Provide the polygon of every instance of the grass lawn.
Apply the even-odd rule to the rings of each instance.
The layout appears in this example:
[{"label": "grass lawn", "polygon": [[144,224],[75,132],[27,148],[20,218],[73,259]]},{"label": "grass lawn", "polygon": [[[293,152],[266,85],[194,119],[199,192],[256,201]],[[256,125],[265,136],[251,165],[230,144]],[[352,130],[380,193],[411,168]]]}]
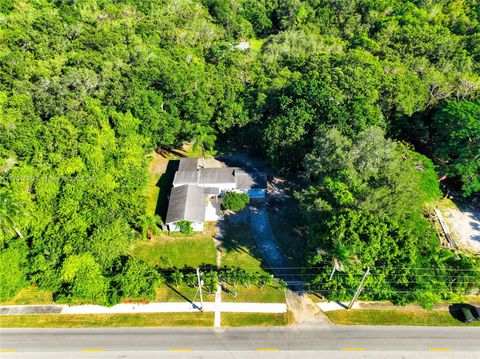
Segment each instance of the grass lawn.
[{"label": "grass lawn", "polygon": [[156,266],[164,268],[170,268],[172,267],[183,268],[184,266],[197,267],[203,264],[215,265],[216,261],[216,250],[212,238],[215,232],[215,228],[213,224],[207,223],[205,233],[198,233],[187,237],[179,233],[169,235],[165,233],[155,236],[152,240],[137,242],[131,252],[133,257],[143,260],[152,266]]},{"label": "grass lawn", "polygon": [[[240,267],[249,272],[256,272],[269,274],[271,273],[261,268],[268,265],[262,262],[262,257],[256,245],[256,243],[251,233],[248,221],[248,217],[233,221],[227,219],[224,224],[225,228],[222,243],[222,266]],[[222,300],[228,302],[256,302],[279,303],[285,303],[284,289],[278,289],[275,284],[272,286],[267,286],[261,289],[259,287],[252,285],[248,288],[241,286],[237,286],[237,298],[233,294],[234,290],[232,285],[227,285],[228,292],[222,292]],[[245,216],[245,213],[239,213],[234,216]]]},{"label": "grass lawn", "polygon": [[315,293],[307,293],[307,296],[315,303],[319,303],[327,301],[324,299],[319,295]]},{"label": "grass lawn", "polygon": [[480,326],[480,322],[475,322],[470,324],[466,324],[452,317],[448,311],[436,310],[431,311],[421,310],[338,310],[336,311],[330,311],[325,313],[333,323],[340,325],[401,325],[424,326]]},{"label": "grass lawn", "polygon": [[5,328],[69,328],[114,327],[204,327],[213,326],[214,313],[147,313],[143,314],[107,314],[85,315],[26,315],[0,316],[0,327]]},{"label": "grass lawn", "polygon": [[[233,223],[227,219],[224,224],[225,228],[221,245],[222,247],[222,266],[235,266],[240,267],[250,272],[266,273],[266,271],[262,269],[262,266],[268,267],[268,265],[262,262],[262,257],[254,239],[251,233],[249,223]],[[238,215],[245,215],[244,213]]]},{"label": "grass lawn", "polygon": [[248,289],[242,286],[237,286],[237,296],[235,297],[233,293],[234,291],[233,286],[228,285],[227,288],[230,293],[222,292],[222,301],[229,302],[247,302],[270,303],[285,303],[285,294],[284,290],[279,288],[275,286],[267,286],[261,289],[259,287],[251,285]]},{"label": "grass lawn", "polygon": [[285,326],[293,323],[293,319],[290,313],[289,312],[285,313],[222,313],[221,318],[222,327],[231,327],[254,326]]},{"label": "grass lawn", "polygon": [[[170,286],[165,284],[160,287],[156,289],[156,302],[176,302],[193,301],[195,298],[195,301],[200,301],[199,295],[195,296],[197,292],[197,288],[193,288],[186,285],[182,285],[178,287]],[[203,300],[206,302],[215,302],[215,294],[210,294],[203,290]]]},{"label": "grass lawn", "polygon": [[0,303],[2,305],[20,305],[43,304],[50,304],[54,303],[52,295],[52,292],[47,290],[43,290],[35,286],[30,286],[21,290],[15,297],[8,301]]}]

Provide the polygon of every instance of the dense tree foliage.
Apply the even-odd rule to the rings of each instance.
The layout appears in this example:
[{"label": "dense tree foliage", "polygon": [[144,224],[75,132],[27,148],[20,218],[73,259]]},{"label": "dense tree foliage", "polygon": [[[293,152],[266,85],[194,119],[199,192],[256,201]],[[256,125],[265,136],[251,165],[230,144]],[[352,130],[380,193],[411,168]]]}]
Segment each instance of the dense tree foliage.
[{"label": "dense tree foliage", "polygon": [[462,192],[466,197],[480,192],[480,100],[473,101],[465,100],[458,101],[450,100],[430,112],[417,114],[413,120],[405,120],[399,124],[403,137],[423,148],[431,155],[438,165],[439,173],[460,182]]},{"label": "dense tree foliage", "polygon": [[245,208],[248,203],[250,199],[247,193],[239,193],[231,191],[226,193],[223,199],[222,206],[226,209],[234,211],[239,211]]},{"label": "dense tree foliage", "polygon": [[[328,241],[338,221],[364,239],[370,225],[376,234],[370,245],[376,248],[399,236],[398,251],[413,256],[406,259],[393,252],[387,258],[409,265],[417,261],[430,226],[422,216],[424,203],[439,196],[433,164],[407,145],[385,139],[385,135],[410,141],[432,158],[440,171],[461,180],[465,196],[478,193],[478,94],[480,83],[480,8],[475,0],[412,1],[243,0],[63,1],[10,1],[0,3],[0,255],[12,265],[1,269],[9,279],[1,296],[12,297],[26,280],[52,290],[60,300],[112,303],[122,298],[149,298],[157,276],[143,264],[124,260],[132,243],[161,222],[146,215],[144,198],[147,181],[147,156],[153,149],[176,148],[185,141],[192,141],[202,148],[211,148],[217,137],[248,146],[253,151],[264,153],[279,171],[308,175],[310,184],[297,194],[311,223],[312,250],[322,242],[333,251],[337,247]],[[239,41],[251,39],[252,49],[244,52],[234,47]],[[362,246],[350,253],[369,262]],[[315,223],[315,218],[325,222],[320,229]],[[436,259],[433,249],[423,254]],[[142,276],[150,278],[145,282],[134,280]],[[379,216],[378,224],[368,216]],[[412,245],[419,253],[409,252]]]}]

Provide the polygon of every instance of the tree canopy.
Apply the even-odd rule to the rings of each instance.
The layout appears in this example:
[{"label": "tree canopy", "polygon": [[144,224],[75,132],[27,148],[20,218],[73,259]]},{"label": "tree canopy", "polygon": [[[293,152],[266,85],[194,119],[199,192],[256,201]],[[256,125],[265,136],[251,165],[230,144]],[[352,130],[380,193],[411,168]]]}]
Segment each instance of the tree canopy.
[{"label": "tree canopy", "polygon": [[[419,260],[426,233],[431,233],[431,225],[423,216],[424,204],[439,196],[437,173],[457,179],[465,197],[479,194],[479,168],[480,8],[475,0],[412,1],[332,0],[126,0],[30,1],[8,0],[0,3],[0,256],[12,264],[1,269],[8,279],[0,295],[11,298],[26,281],[51,290],[60,300],[111,303],[127,297],[148,298],[157,277],[143,264],[127,261],[131,244],[144,237],[146,217],[145,190],[148,180],[148,152],[176,148],[187,141],[209,149],[222,140],[265,156],[278,172],[307,177],[307,184],[296,193],[310,222],[312,245],[309,261],[319,243],[327,243],[333,252],[345,237],[333,231],[337,225],[358,235],[359,242],[345,242],[353,256],[366,257],[363,240],[371,225],[375,238],[367,241],[374,249],[400,239],[388,259],[409,265]],[[445,253],[440,250],[424,252],[438,265]],[[150,279],[135,286],[131,279],[144,275]],[[237,49],[237,43],[250,40],[250,50]],[[469,256],[449,263],[468,266]],[[326,221],[321,229],[314,222],[315,217]],[[125,270],[119,268],[119,263],[129,263]]]}]

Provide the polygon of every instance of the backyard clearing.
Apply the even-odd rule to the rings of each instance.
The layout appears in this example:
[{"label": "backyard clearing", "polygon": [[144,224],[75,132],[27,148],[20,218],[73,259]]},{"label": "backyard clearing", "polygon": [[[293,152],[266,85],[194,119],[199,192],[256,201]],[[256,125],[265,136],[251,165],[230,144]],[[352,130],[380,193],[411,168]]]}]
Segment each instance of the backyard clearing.
[{"label": "backyard clearing", "polygon": [[467,204],[459,200],[452,201],[448,199],[443,199],[440,203],[440,208],[443,215],[453,234],[454,238],[458,245],[464,249],[474,252],[480,253],[480,209],[476,206],[469,204]]}]

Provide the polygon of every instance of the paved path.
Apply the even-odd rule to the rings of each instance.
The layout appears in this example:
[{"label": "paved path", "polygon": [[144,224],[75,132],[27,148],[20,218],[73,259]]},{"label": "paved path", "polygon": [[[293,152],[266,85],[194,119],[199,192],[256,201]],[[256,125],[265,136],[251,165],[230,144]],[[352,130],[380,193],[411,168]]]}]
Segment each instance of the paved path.
[{"label": "paved path", "polygon": [[[36,305],[14,306],[0,306],[0,314],[5,315],[34,314],[102,314],[125,313],[140,313],[179,312],[192,312],[201,310],[199,301],[194,303],[186,302],[167,302],[165,303],[131,304],[120,304],[110,307],[106,307],[98,305],[81,305],[77,306],[59,305],[40,306]],[[237,312],[260,313],[286,313],[286,304],[282,303],[254,303],[210,302],[203,302],[203,310],[207,312]]]},{"label": "paved path", "polygon": [[[268,264],[279,278],[281,278],[287,282],[292,282],[299,283],[300,281],[297,275],[286,257],[282,252],[278,246],[274,235],[272,231],[265,204],[263,202],[255,205],[250,205],[250,220],[251,230],[257,244]],[[300,290],[302,288],[293,288],[296,290]]]},{"label": "paved path", "polygon": [[336,327],[255,328],[205,329],[176,328],[109,328],[87,329],[6,329],[0,330],[0,344],[2,351],[1,358],[174,358],[324,358],[451,358],[478,359],[480,348],[480,328],[436,327],[422,327],[340,326]]}]

